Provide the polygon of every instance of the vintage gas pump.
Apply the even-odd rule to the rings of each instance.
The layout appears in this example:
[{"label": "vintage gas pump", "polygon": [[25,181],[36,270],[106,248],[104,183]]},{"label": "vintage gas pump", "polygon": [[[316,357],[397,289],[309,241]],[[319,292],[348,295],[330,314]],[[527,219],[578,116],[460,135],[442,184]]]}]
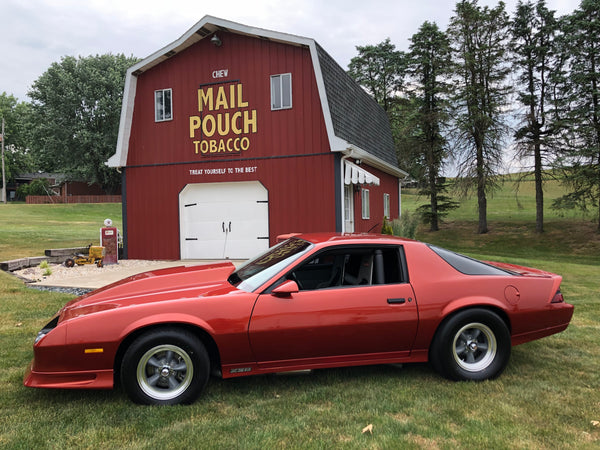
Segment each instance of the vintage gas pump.
[{"label": "vintage gas pump", "polygon": [[101,230],[101,244],[105,249],[104,264],[118,264],[118,232],[117,228],[112,226],[112,219],[105,219],[104,224],[105,225]]}]

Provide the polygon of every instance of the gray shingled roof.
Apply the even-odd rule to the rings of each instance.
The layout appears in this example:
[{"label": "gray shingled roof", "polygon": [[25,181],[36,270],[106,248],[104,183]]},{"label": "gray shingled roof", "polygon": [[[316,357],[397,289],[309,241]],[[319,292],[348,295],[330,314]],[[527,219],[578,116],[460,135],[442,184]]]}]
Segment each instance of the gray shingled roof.
[{"label": "gray shingled roof", "polygon": [[321,46],[316,44],[317,50],[327,96],[328,103],[336,136],[341,138],[392,165],[399,167],[388,117],[382,107],[353,79],[349,76]]}]

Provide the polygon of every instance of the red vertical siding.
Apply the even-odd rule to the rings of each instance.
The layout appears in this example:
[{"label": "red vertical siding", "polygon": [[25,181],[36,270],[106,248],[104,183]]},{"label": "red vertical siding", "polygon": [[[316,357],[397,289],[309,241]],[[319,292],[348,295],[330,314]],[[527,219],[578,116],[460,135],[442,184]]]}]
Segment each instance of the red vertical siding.
[{"label": "red vertical siding", "polygon": [[399,190],[397,178],[363,163],[361,167],[380,178],[380,186],[370,185],[365,185],[361,187],[369,190],[370,204],[370,219],[362,219],[362,200],[360,190],[356,190],[354,194],[354,214],[355,232],[367,232],[380,233],[382,229],[384,214],[384,202],[383,197],[384,193],[390,194],[390,218],[393,219],[399,217]]},{"label": "red vertical siding", "polygon": [[[128,250],[130,258],[164,259],[179,259],[179,192],[189,183],[259,180],[269,191],[269,223],[271,244],[278,234],[291,232],[335,230],[335,206],[334,157],[330,152],[309,49],[223,32],[219,32],[223,45],[217,48],[205,39],[142,74],[138,78],[126,173]],[[196,133],[195,139],[190,138],[190,116],[219,115],[243,110],[256,111],[257,132],[248,134],[249,150],[215,155],[196,154],[193,141],[205,137]],[[236,104],[218,110],[199,112],[198,88],[211,83],[215,94],[222,85],[229,94],[228,86],[241,84],[245,108],[238,108]],[[293,109],[270,111],[270,75],[292,73]],[[154,116],[154,90],[172,88],[173,104],[173,120],[156,123]],[[227,70],[226,78],[213,78],[213,71]],[[207,174],[211,169],[226,169],[226,174]],[[220,138],[236,138],[235,133]]]}]

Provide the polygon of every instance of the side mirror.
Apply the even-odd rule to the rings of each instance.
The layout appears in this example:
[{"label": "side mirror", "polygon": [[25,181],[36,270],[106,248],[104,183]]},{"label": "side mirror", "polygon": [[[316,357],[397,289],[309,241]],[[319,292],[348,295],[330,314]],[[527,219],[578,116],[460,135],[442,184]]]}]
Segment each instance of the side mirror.
[{"label": "side mirror", "polygon": [[288,280],[272,290],[272,294],[279,297],[288,297],[295,293],[299,293],[299,288],[296,282],[292,280]]}]

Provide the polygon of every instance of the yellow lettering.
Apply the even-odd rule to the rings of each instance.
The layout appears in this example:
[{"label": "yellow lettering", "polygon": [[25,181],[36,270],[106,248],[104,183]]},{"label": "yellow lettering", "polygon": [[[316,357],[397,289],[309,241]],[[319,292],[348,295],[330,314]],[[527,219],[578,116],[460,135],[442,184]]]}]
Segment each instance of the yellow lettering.
[{"label": "yellow lettering", "polygon": [[[216,124],[214,116],[210,115],[207,115],[202,122],[202,131],[205,137],[211,137],[214,135],[216,128]],[[210,123],[210,127],[209,129],[209,125]]]},{"label": "yellow lettering", "polygon": [[219,114],[217,118],[217,130],[219,135],[221,136],[225,136],[229,134],[230,128],[230,124],[229,120],[230,114],[228,113],[224,113],[226,114]]},{"label": "yellow lettering", "polygon": [[238,120],[241,118],[242,114],[239,110],[233,114],[231,121],[231,128],[234,133],[238,135],[242,133],[242,129],[238,126]]},{"label": "yellow lettering", "polygon": [[224,140],[220,139],[219,142],[218,152],[225,152],[225,144]]},{"label": "yellow lettering", "polygon": [[215,110],[219,110],[222,106],[225,110],[229,108],[226,95],[223,86],[219,86],[217,96],[215,104]]},{"label": "yellow lettering", "polygon": [[215,140],[210,140],[210,153],[216,153],[218,151],[217,147],[216,142]]},{"label": "yellow lettering", "polygon": [[213,110],[213,87],[209,87],[205,93],[203,89],[198,89],[198,111],[203,111],[205,105],[208,105],[208,110],[211,111]]},{"label": "yellow lettering", "polygon": [[243,137],[241,140],[241,149],[244,151],[248,150],[249,146],[250,146],[250,142],[248,137]]},{"label": "yellow lettering", "polygon": [[201,120],[199,116],[190,116],[189,120],[190,126],[190,138],[194,138],[195,136],[195,131],[200,128],[201,124]]},{"label": "yellow lettering", "polygon": [[229,99],[229,103],[232,108],[233,108],[236,103],[235,100],[235,85],[232,84],[228,87],[230,88]]},{"label": "yellow lettering", "polygon": [[257,131],[257,127],[256,110],[252,110],[252,119],[250,119],[249,115],[249,111],[246,110],[242,113],[244,113],[244,134],[248,134],[250,129],[250,125],[252,125],[252,133],[256,133]]},{"label": "yellow lettering", "polygon": [[199,144],[201,144],[201,141],[193,141],[193,142],[195,149],[195,154],[198,154],[199,150]]},{"label": "yellow lettering", "polygon": [[233,140],[233,138],[229,138],[228,140],[227,138],[227,150],[230,152],[234,151],[233,150],[232,146],[231,148],[231,143]]},{"label": "yellow lettering", "polygon": [[248,106],[248,102],[244,102],[242,98],[242,94],[243,86],[241,83],[237,85],[237,89],[238,93],[237,92],[238,101],[238,105],[236,105],[240,108],[243,108]]},{"label": "yellow lettering", "polygon": [[201,144],[201,151],[204,155],[205,154],[208,152],[208,142],[206,141],[202,141]]}]

